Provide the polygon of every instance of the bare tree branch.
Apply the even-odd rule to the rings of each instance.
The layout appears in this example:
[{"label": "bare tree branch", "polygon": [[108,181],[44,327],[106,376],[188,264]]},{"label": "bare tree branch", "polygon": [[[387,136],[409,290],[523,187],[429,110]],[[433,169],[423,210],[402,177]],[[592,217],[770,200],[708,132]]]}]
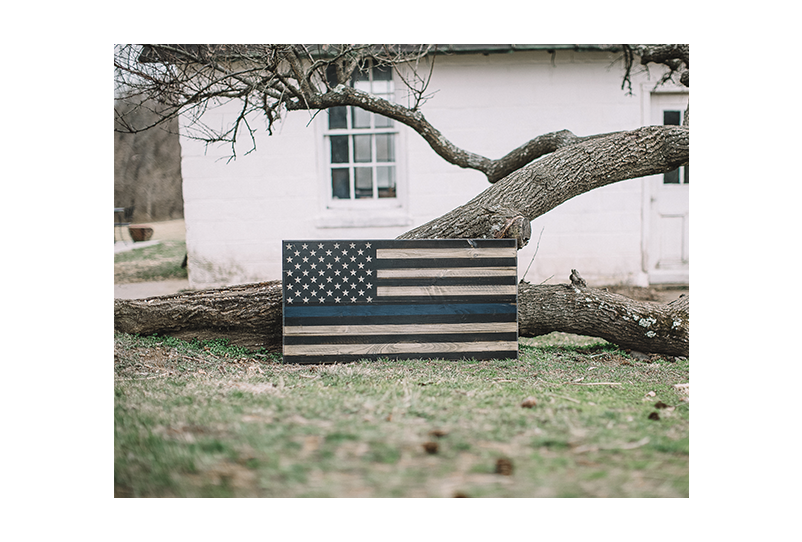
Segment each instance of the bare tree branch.
[{"label": "bare tree branch", "polygon": [[[145,47],[118,46],[115,55],[115,75],[118,91],[158,100],[166,105],[163,115],[167,120],[187,111],[193,119],[196,132],[185,135],[211,143],[230,142],[234,159],[239,130],[244,126],[249,132],[253,152],[255,140],[248,118],[257,113],[266,115],[268,132],[272,134],[272,126],[284,111],[321,110],[339,106],[353,106],[391,118],[412,128],[446,161],[460,167],[482,171],[492,184],[537,159],[558,149],[587,140],[566,130],[537,136],[500,158],[493,159],[459,148],[428,122],[419,109],[428,97],[427,92],[435,57],[429,54],[437,47],[427,46],[318,45],[312,50],[304,45],[153,45]],[[347,85],[354,71],[366,67],[366,58],[372,58],[377,65],[392,67],[410,93],[412,105],[408,107],[358,90]],[[659,63],[669,68],[665,81],[678,72],[687,85],[689,54],[687,45],[624,45],[624,84],[631,84],[631,73],[637,56],[642,64]],[[208,104],[240,99],[242,106],[232,126],[221,131],[203,125],[200,113]],[[418,75],[419,63],[426,57],[431,58],[429,75]],[[142,130],[118,118],[116,129],[127,131]],[[326,78],[326,69],[334,65],[337,82],[333,86]]]}]

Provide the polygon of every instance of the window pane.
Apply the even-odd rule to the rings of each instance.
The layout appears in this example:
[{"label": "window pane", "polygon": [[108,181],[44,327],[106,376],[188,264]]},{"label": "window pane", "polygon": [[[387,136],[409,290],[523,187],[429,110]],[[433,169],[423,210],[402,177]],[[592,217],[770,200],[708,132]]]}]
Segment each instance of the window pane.
[{"label": "window pane", "polygon": [[[681,111],[673,111],[667,110],[663,112],[663,125],[680,125]],[[664,174],[663,184],[680,184],[680,170],[677,169]]]},{"label": "window pane", "polygon": [[393,126],[393,120],[387,117],[381,116],[383,115],[374,114],[374,121],[376,127],[389,127]]},{"label": "window pane", "polygon": [[684,182],[685,184],[689,184],[689,165],[685,165],[687,166],[684,166]]},{"label": "window pane", "polygon": [[333,198],[344,199],[350,199],[350,181],[349,170],[346,168],[337,168],[332,170],[332,190]]},{"label": "window pane", "polygon": [[330,136],[331,148],[331,163],[349,163],[349,151],[348,142],[349,136]]},{"label": "window pane", "polygon": [[394,154],[394,134],[376,134],[376,140],[377,162],[391,162],[395,161]]},{"label": "window pane", "polygon": [[393,81],[382,81],[374,80],[371,89],[373,94],[380,95],[384,98],[392,101],[393,87]]},{"label": "window pane", "polygon": [[368,93],[372,92],[371,91],[371,85],[369,81],[356,81],[353,85],[355,89]]},{"label": "window pane", "polygon": [[337,85],[337,81],[336,66],[331,64],[326,67],[326,76],[328,84],[333,88]]},{"label": "window pane", "polygon": [[373,66],[373,77],[374,81],[392,81],[392,68],[388,66]]},{"label": "window pane", "polygon": [[337,106],[331,108],[328,110],[329,118],[329,129],[336,129],[347,128],[347,106]]},{"label": "window pane", "polygon": [[352,111],[352,128],[370,128],[370,121],[371,113],[357,107],[351,107]]},{"label": "window pane", "polygon": [[355,198],[373,198],[372,183],[372,168],[355,168]]},{"label": "window pane", "polygon": [[357,69],[354,73],[352,79],[352,85],[355,89],[360,90],[366,92],[371,92],[370,82],[369,78],[369,74],[367,70],[363,71]]},{"label": "window pane", "polygon": [[356,162],[371,162],[371,135],[357,135],[353,136],[355,153],[354,160]]},{"label": "window pane", "polygon": [[680,125],[680,111],[664,111],[664,116],[663,125]]},{"label": "window pane", "polygon": [[377,178],[378,198],[392,198],[396,197],[395,168],[394,166],[379,166],[377,169]]}]

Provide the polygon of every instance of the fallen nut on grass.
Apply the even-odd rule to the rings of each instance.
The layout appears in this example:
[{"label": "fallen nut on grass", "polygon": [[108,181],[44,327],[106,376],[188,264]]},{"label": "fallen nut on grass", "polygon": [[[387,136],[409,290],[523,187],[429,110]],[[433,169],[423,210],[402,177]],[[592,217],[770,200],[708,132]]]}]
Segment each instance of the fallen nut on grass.
[{"label": "fallen nut on grass", "polygon": [[513,466],[511,461],[506,458],[499,458],[496,463],[495,471],[497,474],[506,475],[508,476],[512,474],[513,470]]},{"label": "fallen nut on grass", "polygon": [[532,408],[536,406],[537,402],[535,398],[533,397],[528,397],[521,403],[521,407],[526,408]]},{"label": "fallen nut on grass", "polygon": [[436,454],[438,451],[439,446],[436,442],[428,441],[430,442],[426,442],[422,445],[425,451],[430,454]]}]

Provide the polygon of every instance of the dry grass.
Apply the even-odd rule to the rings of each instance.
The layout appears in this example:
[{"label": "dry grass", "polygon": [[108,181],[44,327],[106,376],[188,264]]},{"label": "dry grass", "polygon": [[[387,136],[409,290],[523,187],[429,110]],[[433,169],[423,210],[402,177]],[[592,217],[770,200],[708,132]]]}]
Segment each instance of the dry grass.
[{"label": "dry grass", "polygon": [[[688,497],[689,477],[689,407],[683,391],[673,385],[688,382],[688,360],[638,360],[606,344],[569,345],[570,336],[555,337],[557,345],[521,346],[519,360],[449,362],[440,360],[383,361],[311,366],[283,365],[267,354],[253,354],[218,343],[188,343],[176,340],[115,336],[115,491],[118,496],[353,497]],[[578,343],[595,342],[587,338],[576,338]],[[659,420],[648,418],[659,410]],[[521,406],[530,397],[534,405]]]}]

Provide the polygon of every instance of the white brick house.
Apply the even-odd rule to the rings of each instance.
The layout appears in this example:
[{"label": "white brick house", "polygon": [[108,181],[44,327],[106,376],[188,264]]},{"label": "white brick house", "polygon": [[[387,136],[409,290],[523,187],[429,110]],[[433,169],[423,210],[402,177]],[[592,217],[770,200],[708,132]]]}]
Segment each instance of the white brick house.
[{"label": "white brick house", "polygon": [[[227,163],[230,147],[206,148],[202,143],[182,136],[182,168],[190,286],[197,289],[280,278],[281,239],[293,238],[393,238],[464,203],[490,185],[483,174],[448,164],[431,150],[421,137],[407,127],[364,112],[343,108],[332,112],[291,112],[270,137],[264,129],[257,134],[257,150]],[[633,75],[631,95],[622,89],[623,67],[616,54],[583,46],[462,46],[460,54],[438,55],[429,89],[437,92],[421,109],[427,119],[458,147],[496,159],[537,135],[567,129],[580,136],[679,121],[688,101],[687,88],[670,86],[654,88],[662,73],[658,67]],[[591,284],[688,283],[688,174],[685,167],[676,173],[620,182],[576,197],[532,222],[531,244],[519,252],[519,275],[523,276],[540,241],[537,254],[525,278],[531,283],[566,282],[571,269],[576,267]],[[370,80],[357,83],[406,103],[402,85],[375,71]],[[206,112],[204,123],[222,125],[235,108]]]}]

